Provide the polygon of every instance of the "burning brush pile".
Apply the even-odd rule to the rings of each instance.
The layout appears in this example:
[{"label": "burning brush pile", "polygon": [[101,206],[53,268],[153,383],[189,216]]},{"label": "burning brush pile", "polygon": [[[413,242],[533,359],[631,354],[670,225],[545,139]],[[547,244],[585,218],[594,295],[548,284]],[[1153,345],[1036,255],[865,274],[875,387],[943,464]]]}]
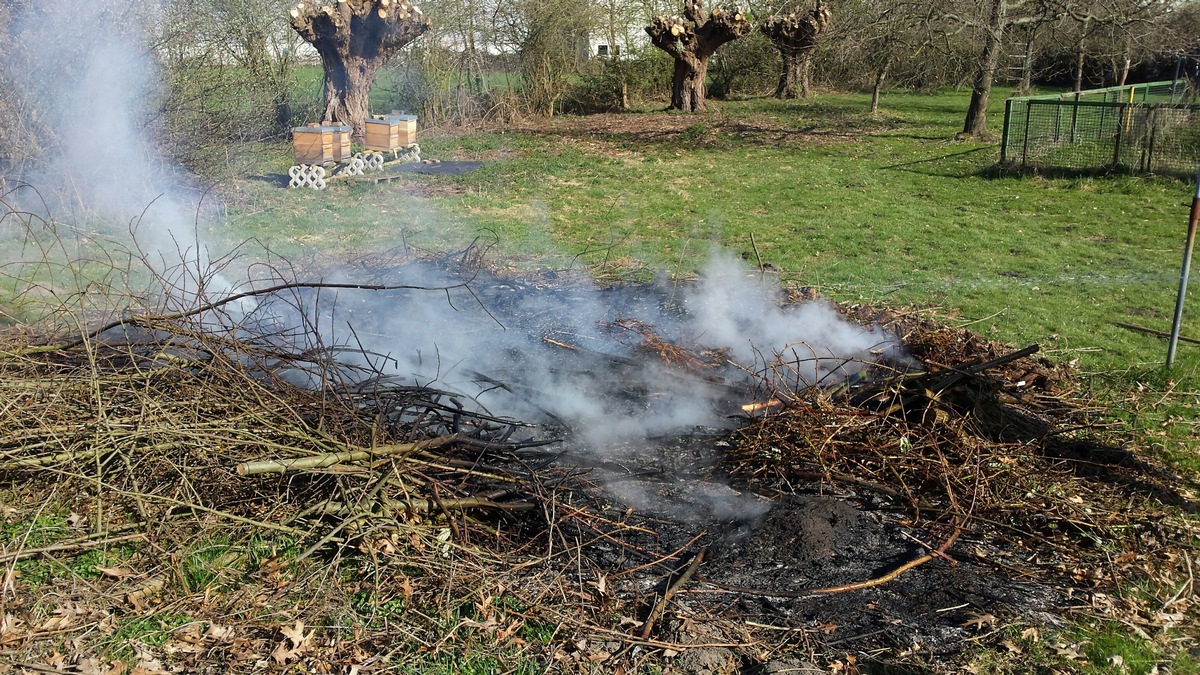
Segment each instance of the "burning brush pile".
[{"label": "burning brush pile", "polygon": [[[72,338],[9,332],[0,354],[0,480],[5,491],[0,645],[26,663],[131,664],[186,671],[217,662],[234,671],[301,663],[319,672],[453,661],[469,650],[544,659],[565,669],[611,672],[650,660],[682,672],[731,672],[748,668],[954,659],[970,643],[1035,642],[1071,611],[1123,621],[1141,634],[1166,636],[1195,619],[1185,521],[1173,514],[1193,508],[1177,477],[1127,449],[1064,369],[1037,357],[1037,347],[1014,350],[911,313],[789,302],[748,300],[731,277],[714,272],[691,290],[668,284],[600,290],[555,279],[519,280],[425,263],[374,266],[367,275],[314,284],[284,283],[180,311],[129,314]],[[1172,597],[1125,596],[1117,589],[1140,578],[1181,591]],[[1088,657],[1083,646],[1054,643],[1068,659]],[[147,616],[157,622],[147,637],[128,630]]]}]

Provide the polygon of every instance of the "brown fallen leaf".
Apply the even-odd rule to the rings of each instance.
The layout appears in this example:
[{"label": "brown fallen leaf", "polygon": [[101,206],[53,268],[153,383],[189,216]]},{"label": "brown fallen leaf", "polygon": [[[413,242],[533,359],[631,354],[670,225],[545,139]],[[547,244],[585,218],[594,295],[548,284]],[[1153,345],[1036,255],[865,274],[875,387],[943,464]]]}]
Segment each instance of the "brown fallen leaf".
[{"label": "brown fallen leaf", "polygon": [[95,570],[103,575],[103,576],[120,580],[134,575],[134,573],[129,569],[117,567],[96,567]]},{"label": "brown fallen leaf", "polygon": [[968,620],[961,624],[963,627],[972,628],[979,630],[983,630],[995,626],[997,620],[995,616],[990,614],[983,614],[971,613]]},{"label": "brown fallen leaf", "polygon": [[54,616],[48,618],[36,629],[41,632],[52,632],[69,628],[75,623],[74,616]]},{"label": "brown fallen leaf", "polygon": [[20,574],[19,570],[12,568],[4,570],[0,577],[0,597],[7,595],[15,595],[16,581]]},{"label": "brown fallen leaf", "polygon": [[232,628],[210,623],[204,633],[204,637],[213,639],[219,641],[223,641],[228,639],[232,636],[234,632]]},{"label": "brown fallen leaf", "polygon": [[15,616],[5,613],[0,613],[0,645],[11,644],[15,643],[21,640],[26,632],[19,628],[23,622]]},{"label": "brown fallen leaf", "polygon": [[[303,654],[308,651],[310,642],[315,634],[315,630],[305,635],[304,631],[305,627],[302,621],[297,619],[293,627],[282,627],[280,631],[286,640],[280,642],[272,652],[271,656],[278,663],[283,664]],[[287,646],[289,641],[292,645],[289,649]]]}]

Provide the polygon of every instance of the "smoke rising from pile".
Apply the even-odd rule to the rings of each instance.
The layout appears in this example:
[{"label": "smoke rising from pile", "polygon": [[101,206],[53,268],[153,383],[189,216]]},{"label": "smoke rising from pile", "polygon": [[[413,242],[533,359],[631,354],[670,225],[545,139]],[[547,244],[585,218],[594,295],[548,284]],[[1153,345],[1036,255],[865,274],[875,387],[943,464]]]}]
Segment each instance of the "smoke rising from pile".
[{"label": "smoke rising from pile", "polygon": [[[324,341],[367,350],[373,368],[412,384],[428,384],[470,395],[492,412],[531,421],[561,421],[593,444],[630,441],[698,426],[718,426],[753,395],[796,392],[813,385],[831,385],[897,347],[895,337],[851,323],[823,302],[781,307],[779,287],[764,280],[726,252],[714,253],[698,284],[677,286],[662,284],[609,289],[567,284],[543,288],[490,277],[473,279],[470,288],[454,288],[445,293],[408,290],[384,293],[349,291],[315,293],[300,303],[297,316],[285,316],[278,307],[263,307],[282,327],[300,321],[299,316],[319,316]],[[725,351],[730,362],[718,370],[691,370],[669,364],[643,348],[642,336],[621,328],[631,320],[650,327],[657,336],[695,351]],[[424,265],[410,265],[380,281],[450,287],[461,281]]]},{"label": "smoke rising from pile", "polygon": [[153,140],[154,111],[149,107],[161,94],[158,75],[150,55],[145,27],[155,20],[156,3],[132,3],[115,0],[62,3],[24,3],[14,23],[11,74],[41,126],[42,153],[35,166],[22,177],[38,194],[19,194],[21,208],[38,213],[59,222],[67,222],[89,239],[98,239],[145,253],[165,283],[186,295],[196,292],[207,255],[196,241],[195,225],[200,214],[200,192],[188,184],[187,176],[160,154]]}]

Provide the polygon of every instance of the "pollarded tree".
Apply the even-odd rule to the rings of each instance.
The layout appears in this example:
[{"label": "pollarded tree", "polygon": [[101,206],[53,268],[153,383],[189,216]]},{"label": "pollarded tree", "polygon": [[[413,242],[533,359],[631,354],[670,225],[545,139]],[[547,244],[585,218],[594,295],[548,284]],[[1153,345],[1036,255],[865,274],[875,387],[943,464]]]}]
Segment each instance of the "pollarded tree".
[{"label": "pollarded tree", "polygon": [[300,3],[290,10],[290,24],[303,39],[313,45],[321,59],[325,74],[324,89],[324,118],[354,127],[354,138],[361,139],[364,132],[364,121],[369,111],[368,97],[377,71],[392,55],[427,31],[431,25],[419,9],[406,0],[319,0],[325,4],[315,4],[311,0]]},{"label": "pollarded tree", "polygon": [[705,108],[705,82],[710,57],[723,45],[748,33],[751,27],[749,20],[741,10],[731,7],[716,7],[710,12],[705,10],[701,0],[684,0],[684,17],[657,15],[645,29],[653,45],[675,58],[670,109],[689,111],[699,111]]},{"label": "pollarded tree", "polygon": [[783,99],[808,98],[810,91],[811,56],[821,36],[832,24],[832,14],[826,5],[818,0],[814,8],[808,9],[798,8],[786,15],[771,17],[760,26],[760,31],[779,49],[783,62],[783,70],[774,96]]}]

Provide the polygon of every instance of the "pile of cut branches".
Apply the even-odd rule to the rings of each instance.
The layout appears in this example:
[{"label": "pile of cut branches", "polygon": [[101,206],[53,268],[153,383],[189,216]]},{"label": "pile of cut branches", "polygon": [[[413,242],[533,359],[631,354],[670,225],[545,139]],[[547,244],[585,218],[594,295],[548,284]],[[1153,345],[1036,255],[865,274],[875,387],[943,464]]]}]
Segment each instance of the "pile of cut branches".
[{"label": "pile of cut branches", "polygon": [[[1015,556],[1071,582],[1116,583],[1124,572],[1105,563],[1113,548],[1128,554],[1125,563],[1168,542],[1186,543],[1186,526],[1169,515],[1180,510],[1194,512],[1197,506],[1178,491],[1187,481],[1153,460],[1121,446],[1130,439],[1076,383],[1066,368],[1037,357],[1038,345],[1017,350],[915,314],[853,305],[842,310],[862,322],[882,325],[897,334],[916,363],[900,368],[873,367],[837,386],[793,394],[779,412],[755,419],[740,429],[729,461],[731,473],[762,489],[790,490],[790,486],[816,480],[879,496],[909,511],[911,520],[969,532],[1002,557]],[[1032,574],[1024,563],[1013,570]]]},{"label": "pile of cut branches", "polygon": [[[0,430],[0,478],[7,484],[52,484],[81,500],[88,495],[93,532],[100,535],[180,524],[183,516],[286,533],[311,542],[310,553],[327,544],[388,535],[439,516],[458,542],[466,543],[477,528],[466,526],[480,513],[492,514],[477,523],[494,535],[499,522],[522,523],[517,514],[542,508],[539,467],[546,459],[523,423],[490,415],[457,395],[430,387],[406,385],[378,373],[339,377],[333,351],[287,350],[277,336],[265,341],[202,325],[203,315],[188,313],[117,322],[75,340],[32,346],[29,336],[9,334],[0,359]],[[306,364],[305,386],[294,385],[296,364]],[[5,551],[5,558],[30,556],[36,550]],[[281,363],[294,371],[281,377]]]},{"label": "pile of cut branches", "polygon": [[[73,514],[79,535],[44,546],[20,540],[0,546],[0,565],[44,555],[63,556],[137,539],[159,552],[119,594],[138,611],[173,582],[185,592],[200,592],[166,562],[220,528],[241,542],[263,533],[295,542],[285,565],[359,550],[378,578],[346,584],[345,593],[368,595],[378,608],[395,598],[429,617],[425,634],[406,634],[407,646],[435,653],[458,631],[484,631],[506,646],[528,621],[610,640],[627,656],[635,645],[669,648],[652,634],[682,586],[704,580],[702,534],[667,550],[655,528],[671,524],[631,512],[542,448],[546,441],[523,423],[489,414],[473,401],[436,388],[407,385],[371,369],[369,358],[348,367],[336,349],[313,347],[294,335],[262,335],[215,318],[213,304],[200,311],[128,315],[74,339],[49,341],[10,332],[0,349],[0,486],[55,498]],[[1098,407],[1080,394],[1063,369],[1035,357],[1036,348],[1015,351],[918,316],[856,307],[845,312],[895,331],[918,365],[870,367],[838,386],[785,392],[738,431],[724,466],[748,490],[770,497],[827,484],[878,496],[913,523],[948,534],[922,560],[972,554],[1015,575],[1056,576],[1070,584],[1112,587],[1132,570],[1176,581],[1189,557],[1174,557],[1171,577],[1157,558],[1181,545],[1183,528],[1162,506],[1191,506],[1176,490],[1179,479],[1115,443]],[[714,378],[723,355],[699,352],[661,339],[650,325],[628,322],[614,326],[638,338],[645,356]],[[217,562],[283,585],[284,562],[232,545]],[[394,634],[358,635],[347,648],[385,653]],[[522,582],[521,607],[500,608],[500,600]],[[299,658],[300,643],[285,639],[280,664]],[[741,622],[723,636],[763,640]],[[579,648],[567,655],[584,663],[605,652]],[[1194,605],[1175,597],[1173,612],[1195,612]],[[332,592],[316,577],[294,583]],[[601,546],[617,552],[602,559],[587,556]],[[794,638],[768,633],[762,646]],[[655,598],[643,592],[659,578]],[[633,620],[632,632],[612,624]],[[1149,608],[1134,620],[1153,621]]]}]

